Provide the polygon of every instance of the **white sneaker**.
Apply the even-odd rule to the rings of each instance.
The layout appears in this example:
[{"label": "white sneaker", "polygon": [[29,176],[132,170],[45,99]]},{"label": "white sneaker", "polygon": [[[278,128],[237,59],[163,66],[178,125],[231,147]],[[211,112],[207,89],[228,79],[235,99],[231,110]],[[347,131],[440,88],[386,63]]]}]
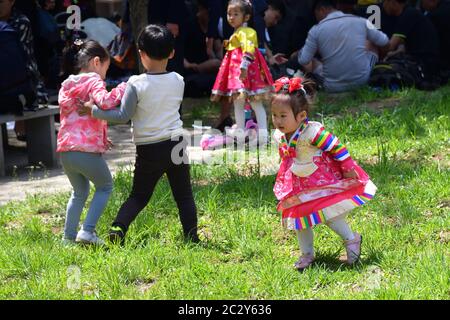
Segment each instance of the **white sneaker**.
[{"label": "white sneaker", "polygon": [[78,233],[75,241],[87,244],[104,245],[105,243],[104,241],[97,236],[95,231],[93,232],[88,232],[82,229],[78,232]]}]

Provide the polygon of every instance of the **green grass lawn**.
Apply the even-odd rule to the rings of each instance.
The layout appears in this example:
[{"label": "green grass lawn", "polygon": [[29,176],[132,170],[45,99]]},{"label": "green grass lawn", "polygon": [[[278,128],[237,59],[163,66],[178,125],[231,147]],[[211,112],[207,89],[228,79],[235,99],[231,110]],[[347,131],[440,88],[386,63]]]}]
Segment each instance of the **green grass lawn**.
[{"label": "green grass lawn", "polygon": [[[78,246],[66,247],[61,244],[65,210],[69,193],[28,197],[26,201],[10,203],[0,208],[0,298],[7,299],[404,299],[450,299],[449,273],[450,205],[449,170],[450,86],[434,92],[407,91],[374,93],[365,89],[340,97],[319,96],[313,119],[321,121],[346,144],[352,155],[368,172],[379,189],[373,201],[353,211],[349,219],[353,228],[364,236],[362,260],[352,268],[342,265],[337,258],[345,250],[338,237],[328,227],[320,226],[315,229],[316,264],[301,274],[291,267],[299,254],[295,233],[282,230],[272,190],[275,174],[261,175],[255,165],[193,165],[192,172],[202,245],[183,244],[177,210],[165,178],[160,182],[150,203],[131,226],[125,247],[91,248]],[[130,189],[132,174],[128,167],[115,176],[115,189],[107,208],[98,225],[98,234],[105,236],[112,221]],[[263,159],[261,166],[276,163],[277,154]],[[201,110],[192,110],[191,115],[204,114]]]}]

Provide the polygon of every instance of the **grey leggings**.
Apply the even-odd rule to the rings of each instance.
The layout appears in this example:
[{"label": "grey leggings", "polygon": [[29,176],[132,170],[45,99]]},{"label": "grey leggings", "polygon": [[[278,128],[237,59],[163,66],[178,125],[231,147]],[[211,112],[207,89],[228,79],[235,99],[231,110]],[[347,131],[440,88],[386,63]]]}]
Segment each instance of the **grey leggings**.
[{"label": "grey leggings", "polygon": [[92,181],[95,186],[95,193],[83,225],[83,230],[90,232],[94,231],[97,223],[106,205],[113,188],[113,184],[111,174],[106,163],[101,154],[81,152],[63,152],[61,155],[61,161],[65,172],[73,188],[72,195],[67,205],[65,228],[64,229],[64,238],[74,240],[76,237],[81,214],[89,194],[90,186],[89,181]]}]

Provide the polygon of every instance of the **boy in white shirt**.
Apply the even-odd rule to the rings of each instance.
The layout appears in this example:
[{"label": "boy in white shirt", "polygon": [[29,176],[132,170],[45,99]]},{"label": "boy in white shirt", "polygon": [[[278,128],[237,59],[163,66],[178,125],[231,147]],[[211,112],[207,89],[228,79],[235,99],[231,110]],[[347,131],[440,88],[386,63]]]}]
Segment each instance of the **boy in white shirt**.
[{"label": "boy in white shirt", "polygon": [[131,119],[132,125],[133,140],[136,145],[136,160],[131,194],[121,207],[110,230],[109,236],[110,242],[119,242],[123,244],[125,235],[130,224],[149,202],[155,187],[162,175],[166,173],[178,208],[185,239],[196,243],[200,241],[197,235],[197,214],[191,186],[189,165],[186,150],[187,143],[183,138],[182,120],[180,118],[179,108],[183,98],[184,88],[183,78],[177,72],[166,72],[168,60],[174,56],[174,37],[168,29],[159,25],[148,25],[139,36],[138,45],[141,61],[147,72],[139,75],[130,77],[121,105],[120,109],[105,111],[88,102],[80,110],[80,114],[90,114],[94,117],[114,122],[125,123]]}]

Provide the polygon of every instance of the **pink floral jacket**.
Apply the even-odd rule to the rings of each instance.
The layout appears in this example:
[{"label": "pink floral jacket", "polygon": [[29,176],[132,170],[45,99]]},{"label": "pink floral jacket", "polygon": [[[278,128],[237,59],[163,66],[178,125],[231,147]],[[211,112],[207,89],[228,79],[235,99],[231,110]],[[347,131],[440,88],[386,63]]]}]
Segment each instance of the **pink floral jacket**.
[{"label": "pink floral jacket", "polygon": [[96,153],[104,153],[107,149],[107,121],[94,118],[89,115],[81,116],[77,113],[79,103],[78,99],[82,101],[88,101],[91,97],[97,106],[105,110],[113,108],[120,104],[121,99],[125,91],[126,83],[121,83],[110,92],[107,91],[105,83],[97,73],[83,73],[85,74],[72,75],[63,82],[60,90],[58,100],[60,108],[60,120],[61,124],[57,139],[57,152],[78,151]]}]

